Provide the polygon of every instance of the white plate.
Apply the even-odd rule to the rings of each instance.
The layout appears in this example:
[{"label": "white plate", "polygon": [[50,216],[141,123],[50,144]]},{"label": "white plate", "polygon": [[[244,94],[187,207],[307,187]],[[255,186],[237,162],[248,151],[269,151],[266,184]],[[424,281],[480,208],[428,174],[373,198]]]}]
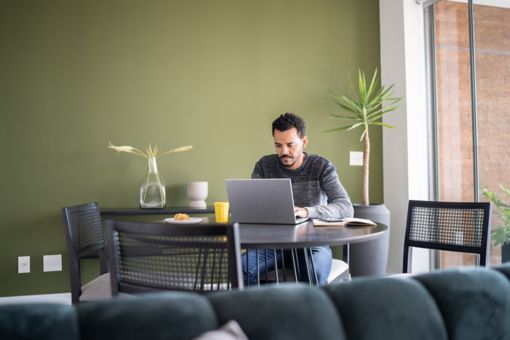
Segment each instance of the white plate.
[{"label": "white plate", "polygon": [[170,223],[183,224],[195,224],[200,222],[204,219],[201,218],[191,217],[189,219],[185,220],[176,220],[173,218],[166,218],[165,217],[164,222]]}]

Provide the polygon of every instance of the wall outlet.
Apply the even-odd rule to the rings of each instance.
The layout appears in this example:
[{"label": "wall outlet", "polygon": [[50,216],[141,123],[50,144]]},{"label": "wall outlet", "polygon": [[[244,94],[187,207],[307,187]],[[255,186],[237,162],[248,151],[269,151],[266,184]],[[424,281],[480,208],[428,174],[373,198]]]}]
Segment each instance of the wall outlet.
[{"label": "wall outlet", "polygon": [[350,166],[362,166],[363,164],[363,152],[354,151],[350,151],[350,160],[349,162]]},{"label": "wall outlet", "polygon": [[44,255],[43,258],[43,272],[47,272],[62,271],[62,256],[63,255],[60,254],[56,255]]},{"label": "wall outlet", "polygon": [[19,256],[18,259],[18,273],[30,273],[30,256]]}]

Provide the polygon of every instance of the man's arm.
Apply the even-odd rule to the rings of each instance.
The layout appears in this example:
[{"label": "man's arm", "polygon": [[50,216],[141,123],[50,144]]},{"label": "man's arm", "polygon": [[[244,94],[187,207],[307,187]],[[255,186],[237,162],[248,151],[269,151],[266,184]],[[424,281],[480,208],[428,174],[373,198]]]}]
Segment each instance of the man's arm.
[{"label": "man's arm", "polygon": [[262,161],[260,160],[255,164],[251,177],[252,179],[263,178]]},{"label": "man's arm", "polygon": [[333,220],[348,217],[352,217],[354,212],[353,207],[348,194],[340,182],[334,166],[330,162],[319,180],[321,188],[326,195],[328,200],[328,204],[314,207],[306,207],[309,218],[319,218],[327,220]]}]

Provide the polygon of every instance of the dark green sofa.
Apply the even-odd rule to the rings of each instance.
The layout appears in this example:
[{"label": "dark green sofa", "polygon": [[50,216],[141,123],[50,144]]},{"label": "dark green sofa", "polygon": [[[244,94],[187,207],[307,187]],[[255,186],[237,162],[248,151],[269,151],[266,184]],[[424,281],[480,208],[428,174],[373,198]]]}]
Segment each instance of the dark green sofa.
[{"label": "dark green sofa", "polygon": [[269,286],[230,292],[220,292],[205,296],[189,293],[167,292],[83,304],[78,307],[52,304],[21,304],[0,306],[0,339],[40,339],[125,340],[134,339],[171,340],[190,339],[204,332],[215,329],[232,318],[237,321],[250,340],[297,339],[323,340],[336,339],[383,339],[430,340],[453,339],[465,340],[476,339],[510,339],[510,266],[502,266],[494,269],[445,270],[409,278],[391,278],[361,279],[321,288],[298,285]]}]

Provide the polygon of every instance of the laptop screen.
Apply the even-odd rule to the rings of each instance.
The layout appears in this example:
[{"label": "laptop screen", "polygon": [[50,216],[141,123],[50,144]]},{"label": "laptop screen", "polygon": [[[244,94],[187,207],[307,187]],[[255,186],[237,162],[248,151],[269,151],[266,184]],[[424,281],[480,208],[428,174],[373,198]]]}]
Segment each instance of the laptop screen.
[{"label": "laptop screen", "polygon": [[225,180],[230,207],[231,217],[233,222],[246,223],[287,224],[295,224],[303,221],[296,220],[294,213],[294,205],[291,181],[289,178],[272,179],[229,179]]}]

